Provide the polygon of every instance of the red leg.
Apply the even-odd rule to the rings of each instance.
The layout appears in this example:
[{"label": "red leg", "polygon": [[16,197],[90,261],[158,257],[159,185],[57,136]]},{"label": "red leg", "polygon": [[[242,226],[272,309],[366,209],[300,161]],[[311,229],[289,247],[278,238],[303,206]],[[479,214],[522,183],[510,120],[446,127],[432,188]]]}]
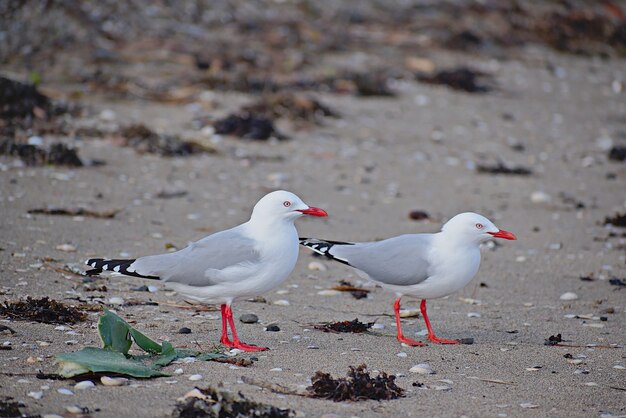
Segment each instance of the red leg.
[{"label": "red leg", "polygon": [[233,342],[228,338],[227,317],[228,316],[227,311],[227,305],[222,303],[221,308],[222,330],[222,334],[220,340],[221,343],[226,346],[232,348],[234,347]]},{"label": "red leg", "polygon": [[226,317],[230,326],[233,339],[232,343],[229,347],[238,349],[249,352],[264,351],[269,349],[267,347],[263,347],[242,343],[239,339],[236,331],[231,307],[228,305],[226,305],[225,311],[227,315]]},{"label": "red leg", "polygon": [[418,341],[405,337],[402,332],[400,318],[400,312],[399,314],[400,307],[400,303],[401,297],[398,297],[394,303],[394,309],[397,328],[397,340],[402,343],[404,343],[410,346],[424,346],[424,344]]},{"label": "red leg", "polygon": [[458,340],[453,340],[443,339],[436,337],[432,328],[427,314],[426,301],[424,298],[421,302],[420,307],[428,332],[428,338],[431,342],[441,344],[458,344],[461,342]]}]

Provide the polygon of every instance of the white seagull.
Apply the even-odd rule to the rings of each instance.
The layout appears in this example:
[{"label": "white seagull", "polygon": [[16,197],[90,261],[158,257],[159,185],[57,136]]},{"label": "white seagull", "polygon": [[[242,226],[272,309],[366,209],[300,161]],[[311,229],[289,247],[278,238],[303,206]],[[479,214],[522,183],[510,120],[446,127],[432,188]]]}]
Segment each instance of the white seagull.
[{"label": "white seagull", "polygon": [[[236,227],[213,234],[191,244],[180,251],[126,260],[94,258],[85,263],[93,268],[85,274],[96,275],[106,270],[129,276],[160,280],[186,298],[202,303],[221,304],[222,324],[221,343],[228,347],[249,351],[261,351],[267,348],[242,343],[237,336],[231,306],[234,301],[255,296],[273,289],[285,280],[294,268],[298,255],[298,235],[293,221],[304,215],[328,216],[324,210],[306,205],[297,195],[286,191],[275,191],[263,197],[254,207],[250,220]],[[232,342],[228,336],[228,324],[232,334]]]},{"label": "white seagull", "polygon": [[397,340],[410,346],[423,346],[424,344],[406,337],[402,333],[399,314],[401,297],[406,295],[422,299],[420,306],[428,332],[428,339],[434,343],[447,344],[458,344],[460,340],[449,340],[440,338],[435,335],[427,315],[426,300],[444,297],[466,286],[476,274],[479,268],[481,258],[479,244],[492,238],[517,239],[513,233],[499,229],[488,219],[475,213],[468,212],[457,215],[444,224],[440,233],[409,234],[393,237],[382,241],[357,243],[330,241],[300,237],[300,243],[316,252],[329,258],[351,266],[363,272],[369,278],[396,293],[394,308],[397,327]]}]

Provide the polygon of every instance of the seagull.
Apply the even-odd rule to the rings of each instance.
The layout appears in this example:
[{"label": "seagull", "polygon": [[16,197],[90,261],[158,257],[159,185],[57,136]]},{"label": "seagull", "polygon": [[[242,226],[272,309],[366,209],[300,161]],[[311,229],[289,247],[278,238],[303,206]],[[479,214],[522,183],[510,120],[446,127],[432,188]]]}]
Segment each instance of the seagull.
[{"label": "seagull", "polygon": [[[191,244],[179,251],[133,259],[113,259],[95,258],[85,261],[92,269],[87,271],[87,275],[96,275],[106,270],[129,276],[159,280],[186,298],[200,303],[221,304],[222,332],[220,341],[225,346],[251,352],[267,350],[269,348],[241,343],[236,331],[231,306],[233,301],[253,297],[273,289],[284,281],[294,268],[298,255],[298,234],[293,221],[304,215],[323,217],[328,215],[323,209],[308,206],[295,194],[281,190],[272,192],[261,198],[254,207],[249,221],[230,229],[215,233]],[[232,341],[228,337],[228,325],[231,329]]]},{"label": "seagull", "polygon": [[513,233],[497,228],[490,220],[476,213],[467,212],[456,215],[445,224],[439,233],[406,234],[375,242],[352,243],[306,238],[300,238],[300,244],[328,258],[353,267],[384,287],[396,293],[394,308],[397,331],[397,340],[410,346],[424,346],[421,342],[405,337],[402,332],[400,320],[400,303],[402,296],[406,295],[422,299],[420,307],[428,332],[428,338],[432,343],[447,344],[458,344],[460,340],[450,340],[437,337],[432,329],[427,313],[426,300],[444,297],[465,287],[477,273],[481,261],[480,244],[493,238],[512,240],[518,239]]}]

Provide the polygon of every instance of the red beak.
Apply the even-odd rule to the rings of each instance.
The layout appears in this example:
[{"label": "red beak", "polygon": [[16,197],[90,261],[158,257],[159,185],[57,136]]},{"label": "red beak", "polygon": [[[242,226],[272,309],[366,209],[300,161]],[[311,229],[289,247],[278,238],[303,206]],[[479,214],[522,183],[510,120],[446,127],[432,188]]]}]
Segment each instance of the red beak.
[{"label": "red beak", "polygon": [[306,215],[309,215],[319,217],[324,217],[328,216],[327,212],[322,209],[314,207],[309,207],[308,209],[298,210],[297,211],[302,213]]},{"label": "red beak", "polygon": [[516,236],[512,233],[504,230],[498,230],[500,231],[494,233],[492,232],[487,232],[491,235],[496,238],[501,238],[509,240],[517,240]]}]

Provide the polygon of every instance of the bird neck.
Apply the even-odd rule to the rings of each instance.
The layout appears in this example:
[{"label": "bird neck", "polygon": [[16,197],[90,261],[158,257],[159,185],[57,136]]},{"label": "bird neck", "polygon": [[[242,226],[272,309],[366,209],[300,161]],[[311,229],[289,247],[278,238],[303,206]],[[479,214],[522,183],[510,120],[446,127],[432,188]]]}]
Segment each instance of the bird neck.
[{"label": "bird neck", "polygon": [[441,231],[435,235],[435,239],[437,242],[438,246],[458,250],[467,250],[474,249],[478,250],[480,243],[470,237],[453,233],[449,231]]},{"label": "bird neck", "polygon": [[260,218],[252,217],[247,224],[247,229],[250,235],[258,239],[259,239],[289,235],[297,235],[294,223],[290,221],[282,219]]}]

